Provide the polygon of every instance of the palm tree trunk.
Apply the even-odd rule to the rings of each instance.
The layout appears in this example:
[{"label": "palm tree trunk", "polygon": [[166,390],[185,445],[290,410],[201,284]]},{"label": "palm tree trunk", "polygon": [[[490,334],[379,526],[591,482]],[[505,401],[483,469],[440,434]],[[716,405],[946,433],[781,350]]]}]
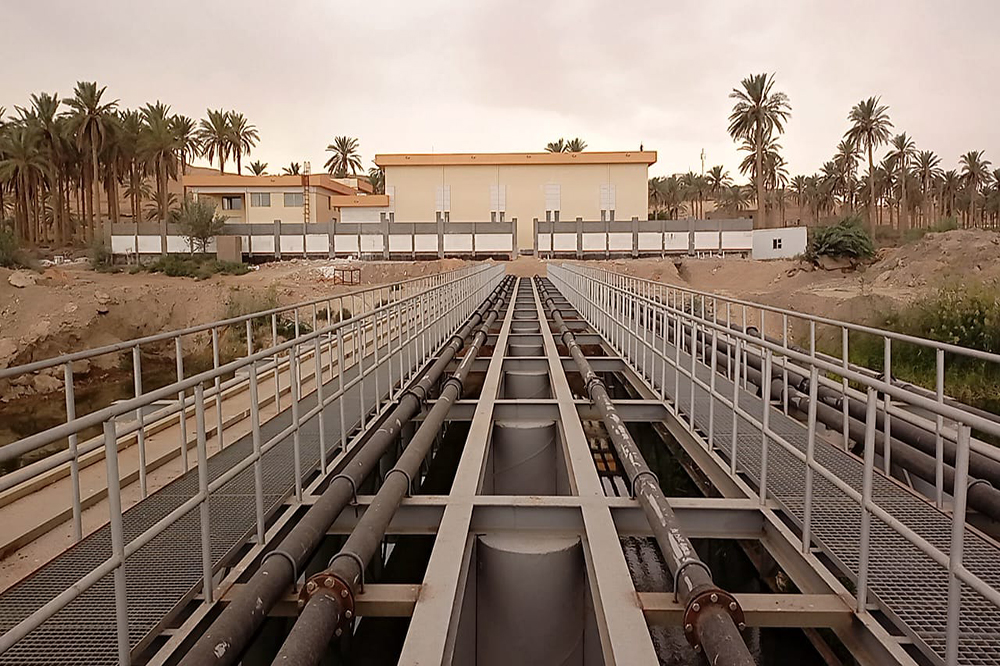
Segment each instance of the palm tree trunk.
[{"label": "palm tree trunk", "polygon": [[93,192],[92,207],[92,221],[93,225],[92,234],[92,241],[99,236],[103,242],[103,228],[100,217],[101,213],[99,165],[98,161],[96,139],[96,127],[92,125],[90,134],[93,172],[92,183]]},{"label": "palm tree trunk", "polygon": [[869,141],[868,150],[869,171],[868,175],[869,193],[869,205],[868,218],[870,229],[874,237],[875,229],[875,197],[874,180],[873,149]]},{"label": "palm tree trunk", "polygon": [[767,223],[766,206],[764,201],[763,188],[762,157],[763,146],[762,143],[762,131],[759,122],[756,131],[756,138],[757,140],[755,160],[756,164],[755,182],[759,224],[760,228],[767,228]]},{"label": "palm tree trunk", "polygon": [[910,227],[909,211],[907,205],[907,198],[905,176],[905,172],[901,158],[900,172],[901,204],[899,222],[900,230],[909,229]]},{"label": "palm tree trunk", "polygon": [[157,164],[157,183],[159,211],[159,220],[161,239],[161,255],[167,255],[167,225],[166,218],[167,214],[166,191],[166,179],[165,166]]}]

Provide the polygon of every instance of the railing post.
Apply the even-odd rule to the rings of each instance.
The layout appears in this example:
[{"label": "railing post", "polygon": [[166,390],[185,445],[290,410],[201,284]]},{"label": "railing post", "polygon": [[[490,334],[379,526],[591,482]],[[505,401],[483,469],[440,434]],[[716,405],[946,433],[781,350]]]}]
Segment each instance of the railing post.
[{"label": "railing post", "polygon": [[[82,510],[80,489],[78,443],[78,435],[74,432],[68,436],[68,445],[71,456],[70,465],[70,471],[72,487],[74,541],[80,541],[82,537]],[[74,378],[72,367],[72,362],[67,362],[64,366],[64,385],[67,422],[71,422],[76,418],[75,403]]]},{"label": "railing post", "polygon": [[344,402],[346,397],[345,382],[345,363],[343,325],[342,322],[336,331],[337,337],[338,371],[338,390],[339,394],[338,401],[341,435],[341,450],[346,452],[347,444],[347,434]]},{"label": "railing post", "polygon": [[254,469],[255,506],[257,522],[257,544],[263,544],[265,536],[265,522],[263,492],[262,450],[259,403],[259,390],[257,368],[256,362],[252,362],[249,367],[250,385],[252,440],[255,459]]},{"label": "railing post", "polygon": [[732,476],[736,476],[737,470],[738,440],[738,423],[739,417],[738,413],[739,407],[741,365],[739,361],[741,353],[741,348],[742,340],[736,337],[733,346],[733,356],[735,367],[733,371],[732,428],[730,470]]},{"label": "railing post", "polygon": [[961,582],[958,577],[958,573],[963,566],[964,543],[965,533],[971,430],[969,426],[959,423],[958,430],[954,486],[954,504],[952,514],[952,527],[949,557],[949,575],[946,638],[946,666],[957,666],[960,637],[961,595]]},{"label": "railing post", "polygon": [[[944,503],[943,497],[944,493],[944,483],[943,479],[944,459],[942,430],[943,426],[943,417],[939,412],[935,419],[935,502],[938,509],[943,509]],[[936,349],[936,399],[939,405],[943,405],[944,387],[945,353],[943,349]]]},{"label": "railing post", "polygon": [[[140,495],[144,500],[147,496],[146,457],[144,422],[144,414],[142,406],[135,410],[136,420],[138,424],[137,437]],[[141,356],[139,347],[137,345],[132,347],[134,394],[137,399],[142,395]]]},{"label": "railing post", "polygon": [[[891,397],[887,392],[883,392],[883,404],[884,416],[883,423],[884,427],[883,464],[884,472],[886,476],[891,476],[891,416],[890,412],[891,404]],[[887,385],[891,385],[892,378],[891,365],[891,339],[888,337],[884,337],[884,380]]]},{"label": "railing post", "polygon": [[877,398],[875,390],[869,386],[867,390],[864,454],[863,483],[861,508],[861,522],[859,556],[859,567],[856,597],[856,610],[859,614],[866,612],[867,598],[867,584],[868,566],[870,555],[870,525],[871,517],[870,510],[872,491],[874,466]]},{"label": "railing post", "polygon": [[201,537],[203,577],[203,595],[207,603],[213,602],[211,543],[211,534],[208,486],[207,439],[205,424],[204,393],[202,384],[198,384],[194,387],[197,436],[197,447],[199,490],[200,501],[199,506]]},{"label": "railing post", "polygon": [[768,347],[765,353],[761,382],[762,418],[761,439],[762,443],[759,491],[759,500],[761,505],[765,504],[767,497],[767,479],[770,431],[771,393],[770,387],[771,383],[772,355],[772,350]]},{"label": "railing post", "polygon": [[326,473],[327,465],[327,452],[325,432],[324,405],[324,394],[322,370],[321,346],[319,336],[314,338],[315,384],[315,391],[318,410],[317,417],[319,439],[320,455],[320,467],[322,475]]},{"label": "railing post", "polygon": [[[223,406],[221,384],[221,377],[217,375],[214,380],[214,384],[217,430],[216,435],[218,442],[218,449],[221,450],[225,446],[223,432]],[[213,367],[217,371],[220,366],[220,353],[219,336],[217,327],[212,327],[212,334],[213,360]]]},{"label": "railing post", "polygon": [[291,410],[293,425],[293,445],[295,498],[297,502],[302,502],[302,481],[300,448],[301,444],[300,421],[300,393],[297,379],[299,368],[297,342],[291,347],[289,358],[289,368],[291,375]]},{"label": "railing post", "polygon": [[[179,417],[180,435],[180,445],[183,470],[186,473],[189,467],[188,456],[188,443],[186,413],[186,397],[183,389],[178,392],[178,401],[180,405]],[[181,335],[178,335],[175,339],[175,350],[176,378],[179,383],[184,380],[184,367]]]},{"label": "railing post", "polygon": [[811,533],[812,499],[813,495],[813,469],[815,450],[818,386],[818,369],[815,365],[810,367],[810,374],[807,430],[807,440],[804,501],[804,514],[802,534],[802,553],[807,555],[810,549]]},{"label": "railing post", "polygon": [[[276,412],[281,412],[280,389],[280,372],[279,353],[276,352],[273,356],[273,366],[274,387],[275,395],[274,399]],[[276,347],[278,343],[277,324],[277,314],[273,313],[271,317],[272,347]]]},{"label": "railing post", "polygon": [[116,427],[114,419],[109,419],[103,425],[108,492],[108,499],[112,552],[118,563],[114,570],[115,612],[119,666],[130,666],[130,650],[124,544],[123,518],[121,500],[121,485],[118,456]]}]

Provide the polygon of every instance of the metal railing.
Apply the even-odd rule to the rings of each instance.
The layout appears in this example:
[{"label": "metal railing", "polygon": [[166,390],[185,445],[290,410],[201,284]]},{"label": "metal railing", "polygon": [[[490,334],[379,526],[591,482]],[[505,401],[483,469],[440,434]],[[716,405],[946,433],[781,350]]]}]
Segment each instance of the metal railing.
[{"label": "metal railing", "polygon": [[[713,451],[716,408],[732,412],[732,438],[728,455],[731,475],[737,475],[738,424],[749,424],[760,433],[759,497],[762,505],[768,498],[768,447],[776,444],[803,465],[805,473],[800,549],[807,554],[814,543],[811,531],[814,512],[813,484],[817,477],[827,482],[859,507],[861,518],[855,598],[857,613],[868,613],[872,518],[876,518],[943,569],[948,575],[944,663],[958,664],[963,584],[999,609],[1000,591],[964,566],[963,555],[967,532],[966,507],[970,483],[968,471],[971,451],[993,460],[1000,460],[996,448],[971,438],[972,429],[994,436],[1000,435],[1000,425],[990,415],[944,400],[943,372],[944,352],[960,355],[986,363],[1000,363],[1000,356],[840,321],[803,314],[626,276],[593,267],[550,264],[547,273],[571,304],[599,331],[637,374],[670,405],[679,421],[695,434],[695,386],[709,396],[708,436],[697,438]],[[938,469],[935,501],[943,513],[943,439],[955,443],[954,494],[950,515],[950,544],[945,550],[881,504],[873,494],[873,480],[877,471],[888,476],[889,466],[875,470],[876,420],[881,412],[886,460],[889,456],[891,418],[895,417],[928,427],[936,436]],[[863,397],[865,408],[861,488],[853,487],[816,458],[818,389],[823,385]],[[892,382],[890,354],[893,342],[905,342],[935,351],[938,384],[935,397]],[[809,377],[806,424],[807,442],[804,452],[770,426],[771,411],[788,411],[788,373],[803,368]],[[880,336],[885,340],[887,362],[882,375],[862,371],[847,361],[847,330]],[[759,419],[740,403],[741,388],[746,389],[751,354],[762,361],[761,381],[769,384],[775,362],[785,375],[781,404],[775,405],[770,390],[762,387],[763,408]],[[843,329],[844,353],[841,362],[816,352],[816,324]],[[797,350],[788,340],[790,318],[804,320],[809,327],[809,350]],[[691,389],[686,416],[679,409],[682,376]],[[766,334],[768,317],[781,319],[780,340]],[[721,371],[732,383],[732,395],[726,395],[715,383]],[[906,408],[925,410],[931,418],[913,414]],[[718,361],[723,354],[730,355],[723,372]],[[742,313],[742,325],[736,326],[732,315]],[[673,386],[668,386],[668,367],[673,375]],[[683,347],[691,361],[680,358]]]},{"label": "metal railing", "polygon": [[[478,267],[467,267],[452,273],[442,273],[320,298],[121,342],[0,370],[0,380],[9,380],[55,368],[62,368],[66,418],[65,423],[0,447],[0,463],[11,461],[63,441],[68,447],[0,476],[0,493],[35,482],[42,482],[44,474],[68,465],[72,481],[73,511],[72,519],[75,540],[82,538],[82,503],[79,474],[82,464],[99,462],[103,439],[99,436],[84,442],[79,441],[81,430],[101,423],[100,418],[83,421],[77,413],[75,363],[111,356],[130,360],[135,399],[151,395],[143,389],[142,372],[143,349],[172,349],[177,383],[186,379],[184,350],[205,346],[199,337],[210,336],[213,377],[205,395],[215,401],[216,421],[215,428],[220,446],[225,446],[225,399],[235,393],[248,390],[247,378],[219,371],[222,366],[220,339],[223,332],[230,330],[242,335],[248,357],[269,340],[271,353],[257,369],[273,382],[273,400],[276,410],[281,411],[282,395],[291,392],[291,384],[282,387],[282,372],[287,374],[292,358],[288,350],[277,347],[281,338],[298,338],[305,328],[314,331],[370,311],[378,304],[404,300],[412,295],[422,293],[482,269]],[[184,472],[189,468],[189,419],[193,416],[194,396],[188,393],[188,385],[171,392],[163,388],[155,391],[157,398],[139,403],[147,408],[115,413],[135,418],[132,425],[118,428],[119,437],[129,436],[124,446],[137,445],[139,459],[138,476],[141,497],[147,497],[146,436],[151,425],[175,416],[181,432],[179,452]],[[148,414],[148,404],[166,399],[170,403]],[[336,334],[330,329],[325,333],[324,348],[329,349]],[[314,350],[296,348],[305,358],[313,356]],[[356,347],[352,327],[345,337]],[[98,452],[84,460],[80,459],[92,452]]]},{"label": "metal railing", "polygon": [[[365,313],[356,306],[350,318],[317,327],[255,352],[250,341],[244,357],[166,386],[83,416],[69,419],[66,423],[0,449],[0,461],[74,434],[96,424],[102,425],[107,476],[112,555],[0,636],[1,655],[105,576],[113,573],[119,658],[121,664],[129,664],[131,648],[126,597],[125,561],[133,554],[197,507],[200,512],[203,564],[203,595],[211,602],[213,567],[208,506],[212,494],[253,465],[257,543],[263,543],[265,527],[264,500],[261,478],[262,457],[291,436],[294,453],[294,496],[301,501],[303,479],[311,470],[301,468],[299,435],[301,428],[328,408],[340,410],[340,433],[324,433],[322,417],[319,421],[320,473],[328,469],[328,453],[347,450],[351,445],[344,403],[356,386],[362,430],[368,415],[381,409],[384,397],[392,401],[448,337],[503,278],[503,267],[478,265],[453,272],[329,298],[340,305],[354,299],[356,304],[373,304]],[[176,398],[176,411],[181,403],[194,405],[197,446],[198,491],[134,539],[125,542],[117,443],[125,433],[142,432],[143,420],[125,425],[116,420],[160,399]],[[205,412],[206,401],[213,395],[204,385],[214,385],[214,396],[220,396],[219,378],[246,369],[251,411],[253,449],[219,476],[209,482]],[[265,441],[261,441],[259,388],[262,363],[273,368],[277,356],[287,357],[292,396],[292,423]],[[215,331],[222,326],[245,321],[249,329],[252,318],[287,312],[325,302],[320,300],[114,345],[114,350],[135,348],[152,340],[169,340],[198,331]],[[308,356],[315,364],[316,405],[303,414],[299,412],[301,364]],[[23,366],[23,371],[71,363],[75,359],[109,352],[109,347]],[[324,384],[339,376],[341,380],[329,396],[324,393]],[[365,381],[374,386],[373,399],[366,398]],[[385,294],[389,300],[380,303],[377,295]],[[380,386],[379,373],[388,377]],[[180,398],[192,389],[192,398]]]}]

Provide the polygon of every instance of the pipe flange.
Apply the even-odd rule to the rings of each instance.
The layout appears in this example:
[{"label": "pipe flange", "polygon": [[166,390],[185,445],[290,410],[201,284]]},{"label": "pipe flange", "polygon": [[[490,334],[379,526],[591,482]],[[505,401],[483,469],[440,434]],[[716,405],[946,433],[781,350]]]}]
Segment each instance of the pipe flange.
[{"label": "pipe flange", "polygon": [[322,594],[335,599],[341,610],[340,616],[337,627],[338,633],[344,631],[353,619],[354,615],[355,601],[354,596],[349,585],[338,576],[325,572],[321,572],[311,577],[304,586],[300,589],[297,602],[298,610],[301,611],[314,596]]},{"label": "pipe flange", "polygon": [[412,483],[412,479],[408,472],[402,469],[394,467],[390,470],[386,474],[383,480],[383,484],[387,481],[390,476],[394,473],[402,474],[405,478],[407,483],[406,497],[411,496]]},{"label": "pipe flange", "polygon": [[[403,394],[404,396],[408,394],[413,396],[417,400],[419,405],[423,405],[426,399],[427,394],[425,389],[418,383],[404,390]],[[419,396],[417,392],[419,389]]]},{"label": "pipe flange", "polygon": [[447,387],[449,383],[454,383],[456,387],[458,393],[459,399],[464,391],[464,385],[461,379],[456,376],[452,375],[445,381],[443,385],[442,390]]},{"label": "pipe flange", "polygon": [[700,652],[702,648],[698,630],[698,624],[701,617],[708,608],[717,608],[722,610],[730,616],[738,629],[742,631],[746,627],[744,611],[734,596],[718,588],[707,588],[690,599],[684,611],[683,624],[686,638],[696,652]]},{"label": "pipe flange", "polygon": [[[656,486],[659,487],[659,483],[658,476],[651,470],[647,469],[639,472],[632,480],[630,491],[630,495],[633,500],[636,496],[636,487],[638,483],[643,477],[647,477],[651,478]],[[675,582],[675,590],[676,588],[676,580]],[[681,571],[682,569],[677,570]]]}]

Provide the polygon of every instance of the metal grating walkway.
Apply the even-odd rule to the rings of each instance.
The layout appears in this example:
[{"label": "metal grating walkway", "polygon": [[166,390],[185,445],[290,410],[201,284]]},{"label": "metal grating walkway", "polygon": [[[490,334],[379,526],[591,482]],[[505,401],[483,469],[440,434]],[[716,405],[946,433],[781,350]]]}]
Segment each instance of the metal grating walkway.
[{"label": "metal grating walkway", "polygon": [[[200,516],[197,507],[126,559],[126,572],[130,644],[133,650],[147,644],[185,603],[200,591],[202,580]],[[113,577],[110,573],[0,657],[0,665],[75,664],[94,666],[118,664]],[[4,633],[112,555],[110,527],[105,525],[0,595],[0,633]],[[212,535],[211,550],[214,571],[222,570],[255,531],[254,470],[252,465],[212,494],[209,504]],[[124,537],[127,544],[198,492],[198,470],[196,466],[124,513]],[[294,489],[294,451],[290,435],[262,457],[265,515],[270,518]],[[208,459],[210,482],[253,452],[252,434],[247,434]],[[320,465],[318,417],[300,427],[300,453],[304,478]],[[347,390],[344,417],[352,429],[360,423],[360,389],[364,388],[365,405],[375,404],[374,382],[367,379]],[[335,402],[323,412],[329,450],[339,446],[340,418]],[[292,424],[290,404],[282,412],[260,426],[263,442]],[[379,385],[383,398],[388,389],[388,365],[379,367]],[[299,401],[303,415],[317,404],[315,391]],[[324,395],[330,396],[340,384],[336,378],[324,384]],[[357,376],[358,366],[353,364],[342,377],[348,381]],[[363,360],[367,369],[373,364],[374,354]],[[384,348],[379,350],[379,359],[386,359]]]},{"label": "metal grating walkway", "polygon": [[[873,515],[871,523],[868,586],[879,607],[910,637],[926,656],[943,664],[946,639],[948,572]],[[861,510],[857,504],[819,474],[813,474],[812,539],[854,583],[858,571]],[[951,524],[949,516],[876,470],[872,500],[945,553],[950,550]],[[961,610],[959,663],[974,666],[1000,664],[1000,610],[963,584]],[[767,492],[801,528],[804,512],[805,464],[773,441],[768,448]],[[963,565],[993,587],[1000,590],[1000,549],[976,532],[965,529]],[[863,461],[817,436],[815,444],[815,459],[852,487],[862,488]],[[740,418],[737,430],[737,469],[758,485],[761,466],[762,437],[760,429]],[[804,453],[808,439],[806,425],[782,413],[780,409],[771,409],[770,428]],[[722,403],[715,404],[712,447],[729,462],[732,438],[732,412]],[[676,377],[670,363],[666,363],[665,390],[668,399],[676,403],[686,424],[691,412],[691,381],[681,372],[677,401],[672,400]],[[709,431],[710,391],[695,385],[693,414],[695,427],[705,440]],[[739,406],[760,421],[765,403],[752,392],[740,389]],[[665,364],[657,357],[639,352],[638,357],[658,386]],[[716,374],[716,390],[731,399],[734,384],[723,375]],[[696,376],[708,383],[712,369],[699,361],[696,365]],[[680,355],[682,369],[691,368],[691,357],[683,350]],[[673,360],[676,348],[667,342],[667,356]],[[663,350],[665,342],[657,336],[655,346]]]}]

